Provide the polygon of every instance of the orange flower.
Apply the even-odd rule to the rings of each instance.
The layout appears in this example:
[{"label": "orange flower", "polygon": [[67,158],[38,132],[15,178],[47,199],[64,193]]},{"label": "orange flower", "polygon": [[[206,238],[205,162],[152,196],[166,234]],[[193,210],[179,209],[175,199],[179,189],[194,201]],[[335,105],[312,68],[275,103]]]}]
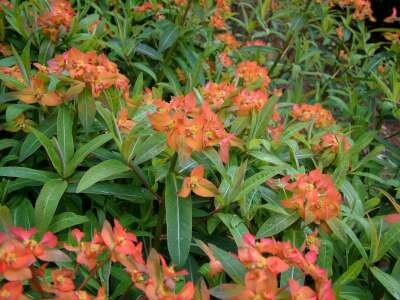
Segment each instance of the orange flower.
[{"label": "orange flower", "polygon": [[295,120],[304,121],[314,121],[314,126],[317,128],[325,128],[329,127],[335,123],[335,120],[332,115],[329,111],[324,109],[319,103],[313,105],[307,104],[294,104],[292,110],[291,115]]},{"label": "orange flower", "polygon": [[240,43],[231,33],[227,32],[225,33],[221,33],[217,35],[216,34],[216,39],[222,42],[226,45],[228,49],[235,49],[240,47]]},{"label": "orange flower", "polygon": [[317,300],[317,298],[315,292],[310,288],[306,286],[301,286],[298,282],[298,281],[291,279],[289,279],[290,299],[291,300]]},{"label": "orange flower", "polygon": [[236,90],[235,86],[224,81],[220,83],[215,83],[210,81],[201,89],[204,101],[208,102],[208,103],[211,107],[212,108],[217,109],[221,108],[224,103]]},{"label": "orange flower", "polygon": [[69,257],[59,250],[54,248],[57,246],[57,237],[51,232],[47,232],[43,235],[42,239],[38,242],[30,238],[38,231],[34,228],[30,229],[31,230],[26,230],[20,227],[14,227],[9,230],[18,240],[22,241],[28,251],[29,251],[37,258],[43,261],[52,262],[62,262],[69,261]]},{"label": "orange flower", "polygon": [[[11,67],[0,67],[0,73],[14,78],[21,83],[24,83],[24,81],[20,68],[16,65],[15,65]],[[9,88],[15,90],[18,88],[12,84],[6,82],[2,82]]]},{"label": "orange flower", "polygon": [[250,91],[246,89],[242,89],[240,93],[235,98],[234,96],[233,102],[238,111],[239,116],[240,115],[247,115],[251,113],[253,111],[260,111],[268,101],[268,95],[262,91],[261,90],[251,91]]},{"label": "orange flower", "polygon": [[135,8],[135,12],[139,13],[143,13],[150,10],[158,10],[163,8],[162,4],[161,3],[157,3],[157,5],[155,6],[150,2],[146,2],[141,5],[136,6]]},{"label": "orange flower", "polygon": [[52,41],[56,41],[59,36],[60,30],[63,29],[68,32],[71,26],[75,13],[72,7],[70,2],[66,0],[50,0],[50,11],[44,13],[38,17],[38,24],[42,29],[45,34],[49,35]]},{"label": "orange flower", "polygon": [[175,0],[175,4],[179,6],[183,6],[187,5],[187,0]]},{"label": "orange flower", "polygon": [[32,278],[32,274],[30,268],[29,268],[36,260],[29,250],[21,243],[15,240],[6,240],[6,242],[0,245],[0,273],[6,280],[11,281],[19,281]]},{"label": "orange flower", "polygon": [[124,107],[122,107],[118,115],[117,121],[117,125],[121,132],[126,134],[130,132],[133,128],[135,126],[135,122],[132,120],[128,119],[128,109]]},{"label": "orange flower", "polygon": [[21,283],[19,282],[8,282],[3,285],[0,289],[0,300],[19,300],[28,299],[27,297],[23,296],[23,287]]},{"label": "orange flower", "polygon": [[81,81],[91,88],[92,94],[95,98],[99,97],[103,91],[112,87],[122,91],[122,96],[126,101],[130,101],[129,96],[129,80],[119,72],[117,65],[109,60],[104,54],[97,55],[93,50],[85,53],[75,48],[72,48],[61,55],[56,55],[53,59],[48,61],[48,68],[39,64],[34,64],[37,68],[43,72],[59,74],[64,72],[68,73],[70,77],[76,80]]},{"label": "orange flower", "polygon": [[222,161],[226,163],[229,158],[229,150],[230,146],[240,146],[240,141],[232,135],[226,132],[223,124],[218,117],[209,107],[207,102],[203,102],[201,108],[197,107],[196,100],[194,93],[189,93],[188,95],[172,97],[171,102],[166,102],[159,100],[153,101],[158,110],[149,116],[150,123],[155,130],[166,133],[167,143],[173,150],[177,151],[182,160],[188,159],[193,151],[202,151],[207,148],[220,145],[220,154]]},{"label": "orange flower", "polygon": [[282,201],[283,206],[297,210],[301,217],[308,223],[314,222],[319,223],[335,217],[339,214],[341,199],[341,197],[335,186],[331,177],[326,174],[322,174],[319,169],[315,169],[308,174],[297,174],[295,182],[287,184],[285,188],[293,193],[291,197]]},{"label": "orange flower", "polygon": [[75,285],[73,281],[73,277],[74,275],[73,271],[68,269],[62,268],[63,269],[53,270],[51,271],[51,275],[54,286],[55,289],[59,292],[69,292],[74,290],[75,289]]},{"label": "orange flower", "polygon": [[207,255],[210,261],[209,264],[209,275],[212,276],[213,276],[219,273],[223,272],[223,267],[220,261],[217,260],[214,255],[211,249],[203,242],[199,240],[196,240],[197,245],[198,245],[203,252]]},{"label": "orange flower", "polygon": [[101,238],[103,239],[104,243],[111,252],[111,258],[114,262],[118,260],[120,255],[129,255],[133,257],[138,263],[143,263],[143,259],[141,255],[142,249],[142,243],[135,244],[137,240],[136,236],[132,233],[127,233],[117,220],[114,220],[114,228],[106,221],[104,222],[103,227],[101,233]]},{"label": "orange flower", "polygon": [[337,37],[341,40],[343,40],[344,36],[344,30],[342,26],[338,26],[336,29],[336,33]]},{"label": "orange flower", "polygon": [[334,133],[327,133],[320,138],[320,140],[319,144],[315,145],[313,145],[313,150],[316,152],[320,152],[324,150],[329,150],[336,154],[337,154],[340,148],[340,145],[342,145],[344,151],[348,151],[351,147],[346,137],[342,135]]},{"label": "orange flower", "polygon": [[257,84],[258,85],[262,88],[266,89],[271,81],[268,74],[268,70],[267,69],[263,67],[258,65],[256,62],[252,61],[243,61],[237,66],[236,71],[236,75],[244,81],[244,84],[249,85],[253,85]]},{"label": "orange flower", "polygon": [[218,8],[213,14],[210,19],[210,22],[213,27],[217,29],[225,29],[225,22],[220,10]]},{"label": "orange flower", "polygon": [[203,197],[215,197],[219,192],[217,187],[213,183],[208,180],[204,178],[204,165],[199,165],[192,170],[190,176],[184,178],[183,184],[181,189],[178,195],[183,198],[189,197],[191,191],[197,195]]},{"label": "orange flower", "polygon": [[56,106],[62,104],[63,100],[59,92],[50,92],[46,91],[44,81],[37,76],[34,76],[31,80],[31,86],[27,87],[23,90],[17,93],[18,99],[25,103],[29,104],[38,103],[42,104],[44,106]]},{"label": "orange flower", "polygon": [[78,243],[78,247],[74,247],[69,245],[64,245],[64,248],[70,251],[77,252],[77,262],[82,265],[85,265],[90,270],[94,269],[97,263],[97,258],[104,250],[103,240],[102,240],[101,236],[97,234],[97,232],[94,233],[92,241],[88,242],[83,242],[84,233],[77,229],[72,230],[72,234],[75,239]]},{"label": "orange flower", "polygon": [[221,64],[226,68],[230,67],[233,63],[232,59],[231,59],[226,51],[223,52],[218,55],[218,58]]}]

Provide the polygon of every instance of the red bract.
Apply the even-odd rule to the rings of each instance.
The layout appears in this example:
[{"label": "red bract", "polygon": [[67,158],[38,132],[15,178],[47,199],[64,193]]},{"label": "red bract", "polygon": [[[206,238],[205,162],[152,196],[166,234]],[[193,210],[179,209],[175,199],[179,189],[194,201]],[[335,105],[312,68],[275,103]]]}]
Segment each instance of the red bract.
[{"label": "red bract", "polygon": [[286,185],[285,189],[293,193],[291,197],[282,201],[283,205],[288,208],[296,209],[302,218],[308,223],[314,222],[317,223],[323,222],[335,217],[339,214],[341,199],[341,197],[330,175],[322,174],[320,170],[316,169],[307,174],[298,174],[295,181]]},{"label": "red bract", "polygon": [[227,32],[223,33],[221,33],[217,35],[216,34],[216,39],[224,43],[228,49],[235,49],[240,47],[240,43],[231,33]]},{"label": "red bract", "polygon": [[312,149],[316,152],[320,152],[325,150],[329,150],[336,154],[338,153],[341,146],[343,147],[343,151],[348,151],[351,147],[351,146],[348,140],[345,136],[335,133],[327,133],[320,138],[320,140],[319,144],[313,145]]},{"label": "red bract", "polygon": [[23,285],[19,282],[8,282],[3,285],[0,289],[0,300],[23,300],[30,299],[23,295]]},{"label": "red bract", "polygon": [[38,17],[38,24],[42,29],[45,34],[49,35],[52,41],[56,41],[62,29],[68,32],[72,23],[75,13],[72,7],[70,2],[66,0],[51,0],[50,3],[50,11],[44,13]]},{"label": "red bract", "polygon": [[75,285],[73,279],[74,279],[74,275],[73,271],[68,269],[62,268],[63,269],[56,270],[52,270],[51,273],[52,280],[54,289],[56,293],[63,293],[72,291],[75,289]]},{"label": "red bract", "polygon": [[335,120],[332,115],[329,111],[324,109],[319,103],[313,105],[309,104],[295,104],[292,109],[291,116],[295,119],[301,121],[313,121],[316,128],[326,128],[334,124]]}]

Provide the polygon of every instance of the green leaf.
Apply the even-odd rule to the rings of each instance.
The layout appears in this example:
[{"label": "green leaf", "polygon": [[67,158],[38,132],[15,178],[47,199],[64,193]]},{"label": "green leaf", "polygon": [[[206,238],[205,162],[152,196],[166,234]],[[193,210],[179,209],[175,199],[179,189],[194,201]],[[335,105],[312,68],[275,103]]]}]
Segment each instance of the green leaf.
[{"label": "green leaf", "polygon": [[60,179],[54,179],[49,181],[45,184],[40,192],[35,204],[35,226],[42,234],[46,231],[51,223],[56,210],[60,200],[66,189],[68,185],[67,182]]},{"label": "green leaf", "polygon": [[243,235],[249,232],[244,222],[241,218],[236,215],[232,214],[226,214],[220,213],[216,215],[222,220],[222,221],[229,230],[234,238],[237,245],[239,247],[243,245]]},{"label": "green leaf", "polygon": [[341,286],[346,284],[356,279],[361,272],[365,263],[363,259],[360,259],[352,264],[335,282],[334,285],[335,290],[339,290]]},{"label": "green leaf", "polygon": [[0,232],[4,232],[6,231],[8,227],[12,225],[12,216],[10,211],[8,207],[0,205]]},{"label": "green leaf", "polygon": [[81,123],[85,131],[88,132],[90,128],[94,121],[96,113],[96,108],[95,101],[92,96],[91,92],[89,88],[85,88],[79,95],[77,98],[78,110],[78,116]]},{"label": "green leaf", "polygon": [[160,53],[153,48],[146,44],[140,43],[136,46],[135,51],[135,53],[143,54],[144,55],[155,60],[161,60],[162,58]]},{"label": "green leaf", "polygon": [[1,139],[0,142],[0,151],[5,149],[14,147],[20,143],[16,140],[12,139]]},{"label": "green leaf", "polygon": [[394,245],[396,243],[400,240],[400,223],[395,223],[397,224],[392,224],[388,230],[384,233],[380,240],[380,245],[377,258],[373,261],[375,262],[380,260]]},{"label": "green leaf", "polygon": [[65,212],[55,216],[52,223],[51,224],[51,230],[53,233],[57,233],[64,230],[72,227],[78,225],[82,224],[89,221],[89,218],[85,216],[78,215],[72,212]]},{"label": "green leaf", "polygon": [[191,198],[183,199],[178,196],[178,190],[176,176],[170,173],[166,178],[165,189],[165,203],[166,213],[167,235],[167,240],[168,250],[173,262],[178,266],[183,266],[188,258],[192,236],[192,202]]},{"label": "green leaf", "polygon": [[79,193],[95,184],[96,183],[105,180],[110,177],[126,172],[130,170],[128,166],[119,160],[111,159],[112,160],[107,160],[100,163],[92,167],[87,171],[85,173],[82,177],[78,184],[76,191]]},{"label": "green leaf", "polygon": [[62,154],[65,160],[65,164],[69,162],[72,157],[74,153],[74,144],[73,137],[72,133],[73,119],[71,115],[71,112],[65,104],[59,107],[57,119],[57,135]]},{"label": "green leaf", "polygon": [[361,255],[365,260],[366,261],[368,261],[368,256],[365,250],[365,249],[356,235],[350,227],[343,221],[339,219],[332,219],[328,221],[329,226],[330,225],[336,222],[336,226],[340,228],[340,231],[344,232],[352,241],[354,246],[356,247]]},{"label": "green leaf", "polygon": [[77,167],[85,160],[88,155],[112,139],[112,134],[108,133],[106,134],[100,135],[96,137],[86,144],[80,147],[76,152],[71,160],[67,165],[65,169],[64,176],[67,177],[71,176],[74,172]]},{"label": "green leaf", "polygon": [[283,215],[277,214],[273,215],[262,224],[257,233],[257,238],[260,238],[272,236],[277,234],[289,227],[299,219],[299,215],[295,212],[293,212],[287,215]]},{"label": "green leaf", "polygon": [[371,267],[370,270],[375,277],[385,288],[395,299],[400,299],[400,282],[397,280],[392,276],[384,272],[378,268],[376,267]]},{"label": "green leaf", "polygon": [[[22,162],[34,153],[35,153],[40,146],[40,142],[39,141],[33,133],[29,133],[31,134],[28,134],[23,143],[20,150],[19,157],[19,162]],[[57,125],[53,117],[45,120],[40,124],[38,128],[45,136],[49,137],[53,136],[56,132],[56,125]]]},{"label": "green leaf", "polygon": [[158,133],[152,135],[135,147],[134,151],[133,152],[135,156],[134,162],[137,166],[138,165],[151,159],[155,157],[167,148],[164,134]]},{"label": "green leaf", "polygon": [[258,187],[269,179],[281,173],[288,168],[285,166],[278,166],[276,167],[270,167],[246,179],[241,186],[241,189],[236,198],[237,199],[239,199],[245,196],[245,195]]},{"label": "green leaf", "polygon": [[317,264],[328,272],[328,276],[332,276],[333,253],[333,245],[331,241],[326,239],[321,239],[320,242],[321,243],[320,250],[318,255]]},{"label": "green leaf", "polygon": [[153,81],[157,81],[157,77],[156,73],[155,73],[146,65],[142,63],[136,62],[131,64],[133,65],[133,66],[147,74],[155,80]]},{"label": "green leaf", "polygon": [[222,265],[225,272],[237,283],[243,283],[244,279],[244,276],[246,272],[246,269],[240,261],[236,258],[231,255],[227,252],[213,245],[209,245],[216,259],[221,262]]},{"label": "green leaf", "polygon": [[162,33],[159,43],[159,52],[161,53],[172,46],[177,40],[180,36],[179,27],[172,23],[169,23],[167,27],[166,25]]},{"label": "green leaf", "polygon": [[26,229],[28,229],[34,227],[34,209],[32,205],[31,201],[26,198],[24,198],[12,211],[13,221],[13,225],[16,226],[22,227]]},{"label": "green leaf", "polygon": [[62,165],[60,156],[56,149],[56,148],[51,141],[46,135],[32,127],[30,129],[33,134],[34,134],[41,144],[45,149],[52,164],[55,170],[60,174],[62,174]]},{"label": "green leaf", "polygon": [[22,178],[45,183],[50,180],[58,177],[56,173],[46,171],[42,171],[23,167],[1,167],[0,170],[0,176],[18,178]]}]

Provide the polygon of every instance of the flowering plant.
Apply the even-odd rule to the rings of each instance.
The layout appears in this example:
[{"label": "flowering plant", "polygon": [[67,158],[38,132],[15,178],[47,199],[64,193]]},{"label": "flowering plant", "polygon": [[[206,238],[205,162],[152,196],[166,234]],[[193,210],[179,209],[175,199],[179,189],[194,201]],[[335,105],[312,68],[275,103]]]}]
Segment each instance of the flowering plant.
[{"label": "flowering plant", "polygon": [[16,1],[0,1],[0,300],[37,299],[144,299],[156,300],[223,299],[263,299],[267,300],[400,299],[399,250],[400,227],[399,126],[400,112],[398,3],[387,0],[383,12],[374,1],[318,1],[140,0],[124,1],[104,0]]}]

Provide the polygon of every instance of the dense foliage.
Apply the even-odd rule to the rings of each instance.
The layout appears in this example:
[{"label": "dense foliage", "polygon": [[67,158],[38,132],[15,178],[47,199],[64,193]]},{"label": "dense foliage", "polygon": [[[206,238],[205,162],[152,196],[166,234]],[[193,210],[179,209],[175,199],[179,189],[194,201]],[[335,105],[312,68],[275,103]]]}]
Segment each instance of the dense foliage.
[{"label": "dense foliage", "polygon": [[88,0],[0,0],[0,300],[35,299],[162,299],[167,300],[214,299],[289,299],[293,300],[374,299],[400,299],[400,50],[399,7],[384,6],[384,13],[375,11],[376,5],[368,0],[247,1],[209,0],[94,1]]}]

